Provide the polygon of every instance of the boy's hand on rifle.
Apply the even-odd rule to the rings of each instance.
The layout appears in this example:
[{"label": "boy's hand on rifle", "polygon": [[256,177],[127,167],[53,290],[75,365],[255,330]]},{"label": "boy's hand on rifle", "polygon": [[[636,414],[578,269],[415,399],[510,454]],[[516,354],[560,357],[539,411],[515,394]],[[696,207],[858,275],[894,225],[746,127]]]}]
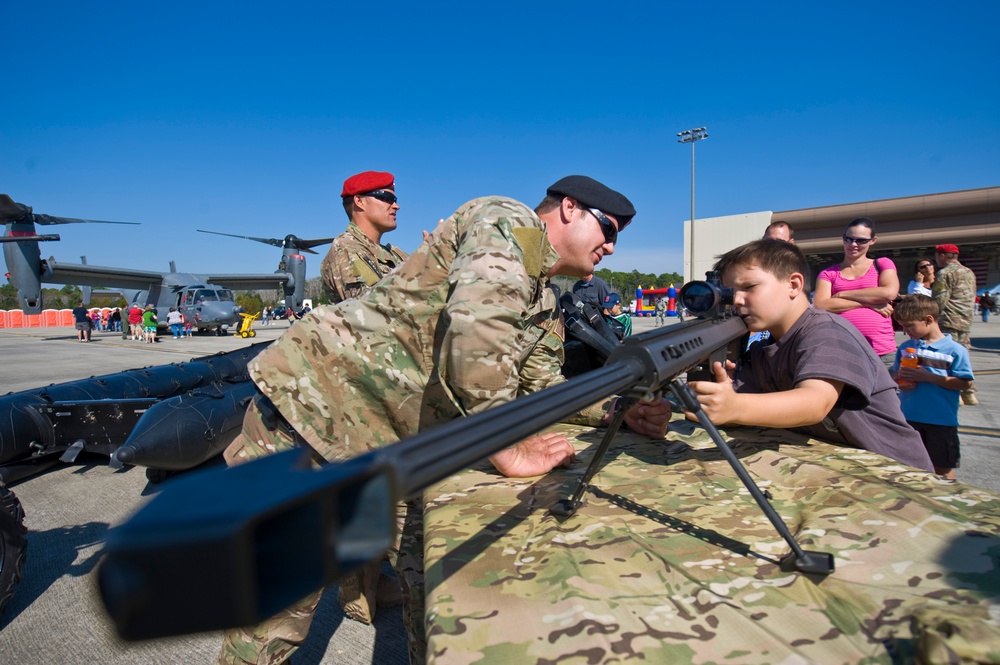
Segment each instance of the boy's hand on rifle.
[{"label": "boy's hand on rifle", "polygon": [[[694,391],[699,403],[712,422],[718,425],[736,421],[737,417],[737,403],[739,398],[733,387],[732,379],[729,372],[733,370],[736,366],[728,360],[724,369],[721,362],[714,362],[712,368],[715,381],[694,381],[687,384],[690,389]],[[693,413],[685,412],[685,416],[690,420],[698,420]]]},{"label": "boy's hand on rifle", "polygon": [[575,459],[575,449],[564,434],[549,432],[527,438],[510,447],[491,456],[490,461],[499,472],[508,477],[529,477],[542,475],[559,466],[569,467]]}]

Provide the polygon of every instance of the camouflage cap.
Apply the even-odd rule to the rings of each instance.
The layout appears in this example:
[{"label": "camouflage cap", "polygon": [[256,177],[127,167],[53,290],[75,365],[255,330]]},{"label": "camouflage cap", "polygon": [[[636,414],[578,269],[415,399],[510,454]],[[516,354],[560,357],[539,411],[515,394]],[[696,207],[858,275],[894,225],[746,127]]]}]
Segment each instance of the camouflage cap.
[{"label": "camouflage cap", "polygon": [[618,220],[619,231],[624,229],[631,221],[636,212],[630,200],[620,193],[589,177],[580,175],[571,175],[561,179],[548,188],[547,195],[552,196],[569,196],[589,208],[595,208],[607,214],[612,215]]}]

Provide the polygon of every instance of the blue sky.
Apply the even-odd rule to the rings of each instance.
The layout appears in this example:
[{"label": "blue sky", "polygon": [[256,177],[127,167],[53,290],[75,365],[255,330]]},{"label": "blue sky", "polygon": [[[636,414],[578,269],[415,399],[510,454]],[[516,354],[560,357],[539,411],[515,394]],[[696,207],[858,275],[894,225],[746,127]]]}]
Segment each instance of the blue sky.
[{"label": "blue sky", "polygon": [[[275,269],[280,251],[265,245],[195,233],[199,229],[266,237],[337,235],[347,223],[338,198],[343,179],[364,169],[393,171],[400,200],[399,229],[384,238],[410,252],[421,234],[468,199],[487,194],[505,194],[534,205],[557,178],[574,173],[589,174],[631,197],[639,214],[601,268],[682,273],[682,224],[690,214],[690,147],[677,143],[677,131],[705,125],[711,137],[696,145],[696,216],[701,217],[815,206],[1000,185],[1000,2],[776,3],[535,2],[392,2],[356,4],[287,2],[153,3],[11,2],[1,12],[6,40],[2,57],[5,91],[0,109],[0,191],[44,214],[141,222],[137,227],[61,225],[62,242],[43,245],[43,255],[74,263],[84,253],[92,264],[164,270],[172,258],[183,271],[261,272]],[[319,257],[309,263],[308,276],[318,275]]]}]

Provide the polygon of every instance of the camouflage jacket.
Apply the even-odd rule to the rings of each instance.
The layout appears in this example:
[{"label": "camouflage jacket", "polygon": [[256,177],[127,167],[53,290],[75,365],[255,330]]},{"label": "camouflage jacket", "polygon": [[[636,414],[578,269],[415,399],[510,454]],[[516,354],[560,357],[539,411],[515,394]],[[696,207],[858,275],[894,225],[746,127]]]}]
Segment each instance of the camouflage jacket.
[{"label": "camouflage jacket", "polygon": [[408,257],[405,252],[389,244],[382,245],[372,242],[352,220],[345,232],[335,238],[328,253],[321,263],[321,276],[325,290],[332,303],[338,303],[343,300],[358,297],[372,285],[403,262]]},{"label": "camouflage jacket", "polygon": [[[260,355],[249,367],[256,384],[307,442],[328,460],[344,459],[396,441],[441,422],[489,408],[562,381],[560,369],[563,360],[562,333],[555,296],[547,286],[547,274],[559,257],[547,238],[542,221],[525,205],[504,197],[485,197],[468,202],[442,223],[410,257],[360,298],[314,309]],[[575,421],[599,424],[603,409],[595,405]]]},{"label": "camouflage jacket", "polygon": [[932,293],[940,308],[939,325],[944,328],[965,332],[970,330],[974,313],[976,282],[975,274],[970,269],[955,261],[938,270],[932,289]]}]

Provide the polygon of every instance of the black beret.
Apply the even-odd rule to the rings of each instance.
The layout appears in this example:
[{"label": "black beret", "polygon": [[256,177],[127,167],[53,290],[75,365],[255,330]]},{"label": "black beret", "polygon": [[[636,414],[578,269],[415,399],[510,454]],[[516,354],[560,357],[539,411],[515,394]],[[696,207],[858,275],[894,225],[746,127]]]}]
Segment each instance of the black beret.
[{"label": "black beret", "polygon": [[607,214],[613,215],[618,221],[620,230],[624,229],[631,221],[636,212],[632,203],[622,194],[589,177],[580,175],[571,175],[561,179],[548,188],[547,195],[558,197],[569,196],[589,208],[595,208]]}]

